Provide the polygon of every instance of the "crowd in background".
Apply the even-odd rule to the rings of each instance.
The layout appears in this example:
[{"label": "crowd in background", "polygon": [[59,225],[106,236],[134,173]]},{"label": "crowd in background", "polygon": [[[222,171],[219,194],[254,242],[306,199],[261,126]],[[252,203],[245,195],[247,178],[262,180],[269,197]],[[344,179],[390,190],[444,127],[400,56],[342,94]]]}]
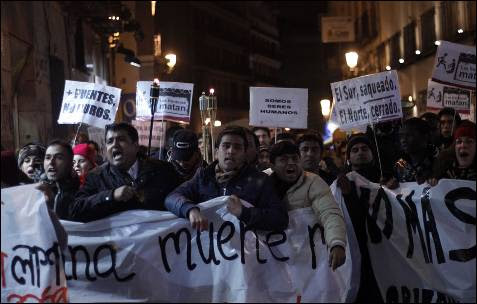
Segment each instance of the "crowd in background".
[{"label": "crowd in background", "polygon": [[[168,210],[180,217],[189,219],[193,228],[207,230],[208,222],[196,204],[223,195],[229,195],[227,209],[248,226],[265,230],[284,230],[288,224],[288,211],[311,206],[325,230],[325,239],[329,249],[330,265],[334,270],[345,262],[346,233],[343,216],[332,195],[329,186],[335,181],[342,192],[358,241],[362,257],[361,286],[357,300],[382,301],[372,270],[366,245],[367,239],[365,226],[366,208],[360,205],[356,189],[346,176],[348,172],[355,171],[370,181],[394,189],[404,182],[428,183],[433,187],[442,179],[476,180],[475,161],[475,124],[467,120],[461,121],[459,114],[449,108],[444,108],[438,114],[426,113],[418,118],[381,123],[363,133],[346,133],[338,129],[333,132],[331,144],[325,146],[320,133],[307,130],[301,133],[284,132],[272,138],[269,128],[261,127],[247,128],[230,125],[222,130],[215,140],[215,161],[209,164],[204,159],[204,142],[201,135],[180,127],[167,129],[164,148],[147,155],[147,148],[139,145],[138,134],[134,127],[126,123],[109,124],[105,130],[105,151],[100,151],[97,143],[89,140],[85,134],[80,133],[73,145],[66,140],[53,140],[46,145],[31,142],[15,152],[2,150],[1,188],[33,183],[44,193],[48,206],[60,219],[87,222],[100,219],[122,211],[134,209]],[[243,208],[240,198],[252,204],[253,208]]]}]

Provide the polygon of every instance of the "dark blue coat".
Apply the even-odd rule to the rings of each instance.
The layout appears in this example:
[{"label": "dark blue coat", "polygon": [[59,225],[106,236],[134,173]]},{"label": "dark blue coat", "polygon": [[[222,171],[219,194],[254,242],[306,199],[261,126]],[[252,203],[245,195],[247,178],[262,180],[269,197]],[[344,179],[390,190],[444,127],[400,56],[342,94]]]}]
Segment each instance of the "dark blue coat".
[{"label": "dark blue coat", "polygon": [[269,176],[251,166],[246,166],[234,177],[227,183],[225,187],[220,187],[215,178],[215,171],[216,161],[205,168],[199,168],[194,176],[191,180],[185,182],[167,196],[165,203],[167,209],[180,217],[186,218],[186,217],[191,208],[197,208],[196,204],[221,196],[234,194],[240,198],[252,204],[255,208],[242,208],[242,212],[239,219],[247,225],[257,229],[266,230],[283,230],[287,228],[288,224],[288,214],[286,206],[278,197]]}]

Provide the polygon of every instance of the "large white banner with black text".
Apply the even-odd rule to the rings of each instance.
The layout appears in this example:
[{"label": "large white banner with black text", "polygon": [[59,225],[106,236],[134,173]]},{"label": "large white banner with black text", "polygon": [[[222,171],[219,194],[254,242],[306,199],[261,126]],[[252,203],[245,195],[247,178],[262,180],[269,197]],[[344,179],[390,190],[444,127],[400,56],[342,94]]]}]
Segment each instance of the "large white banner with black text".
[{"label": "large white banner with black text", "polygon": [[[369,208],[366,221],[368,237],[368,248],[375,276],[385,302],[417,303],[436,302],[476,302],[476,181],[448,180],[441,180],[437,186],[431,187],[414,183],[402,183],[400,189],[393,192],[376,184],[371,183],[356,173],[348,173],[348,177],[357,185],[359,199],[356,203],[368,204]],[[340,189],[336,188],[335,197],[343,203]]]},{"label": "large white banner with black text", "polygon": [[[344,213],[348,231],[347,262],[334,273],[328,266],[328,252],[322,238],[322,230],[310,208],[301,209],[290,212],[290,226],[284,233],[270,233],[249,231],[225,210],[223,197],[203,203],[201,209],[210,221],[209,230],[201,233],[191,230],[189,223],[167,212],[137,210],[126,212],[91,223],[62,222],[69,236],[69,245],[63,256],[59,254],[55,234],[49,222],[42,195],[31,185],[2,189],[2,301],[33,295],[38,299],[65,296],[65,275],[70,302],[132,301],[207,302],[288,302],[300,300],[304,302],[323,302],[354,301],[359,283],[360,256],[350,221],[339,188],[334,184],[332,189]],[[436,302],[445,301],[476,302],[476,280],[475,276],[476,252],[475,241],[476,189],[475,182],[455,180],[443,180],[434,188],[407,182],[394,192],[369,182],[357,174],[349,173],[348,177],[357,185],[359,200],[355,202],[369,205],[367,220],[368,246],[375,275],[383,297],[388,302]]]},{"label": "large white banner with black text", "polygon": [[1,303],[33,303],[54,303],[67,302],[67,284],[64,271],[59,243],[43,194],[39,191],[34,189],[35,185],[27,185],[1,190]]},{"label": "large white banner with black text", "polygon": [[[210,220],[209,230],[201,233],[191,229],[189,222],[168,212],[136,210],[127,212],[86,224],[62,221],[68,233],[69,246],[62,258],[64,262],[69,298],[73,302],[149,301],[186,302],[296,302],[299,297],[302,302],[335,302],[352,301],[356,296],[360,274],[360,257],[350,220],[346,217],[348,235],[347,258],[345,264],[333,272],[328,264],[328,250],[323,240],[323,231],[310,207],[290,212],[290,227],[284,232],[258,232],[247,229],[233,216],[225,210],[225,196],[201,204],[201,210]],[[36,276],[36,270],[42,273],[55,266],[41,264],[25,252],[10,252],[10,247],[16,246],[15,239],[9,239],[10,228],[2,229],[2,253],[4,237],[10,240],[7,250],[9,255],[4,268],[9,275],[9,285],[21,289],[24,294],[30,292],[33,287],[29,285],[23,286],[19,277]],[[24,201],[15,201],[14,194],[20,190],[24,193],[39,192],[31,187],[27,189],[10,188],[7,203],[13,209]],[[21,265],[31,263],[34,267],[30,269],[11,266],[17,259]],[[47,252],[52,244],[45,242],[36,246]],[[30,246],[37,243],[32,237]]]}]

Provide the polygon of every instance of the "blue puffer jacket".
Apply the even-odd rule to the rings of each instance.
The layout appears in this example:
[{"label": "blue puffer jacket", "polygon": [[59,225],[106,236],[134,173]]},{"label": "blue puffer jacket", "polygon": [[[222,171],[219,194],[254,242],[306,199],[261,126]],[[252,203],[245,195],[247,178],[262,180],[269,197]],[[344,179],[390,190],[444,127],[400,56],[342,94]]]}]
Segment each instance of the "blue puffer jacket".
[{"label": "blue puffer jacket", "polygon": [[165,201],[166,208],[177,216],[185,218],[191,208],[197,208],[196,204],[224,195],[230,195],[234,194],[241,199],[250,203],[255,207],[249,208],[242,208],[242,212],[239,219],[247,225],[257,229],[266,230],[275,230],[280,231],[286,229],[288,225],[288,212],[285,204],[281,202],[275,191],[270,177],[251,166],[246,166],[233,178],[229,181],[225,187],[220,187],[215,178],[215,168],[217,161],[205,168],[199,168],[192,179],[184,183],[168,195]]}]

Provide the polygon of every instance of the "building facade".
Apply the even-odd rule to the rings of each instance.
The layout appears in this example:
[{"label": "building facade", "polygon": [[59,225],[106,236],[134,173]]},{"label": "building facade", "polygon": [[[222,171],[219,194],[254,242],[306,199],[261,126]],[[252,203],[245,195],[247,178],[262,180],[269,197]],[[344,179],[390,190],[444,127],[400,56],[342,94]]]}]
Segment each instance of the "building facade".
[{"label": "building facade", "polygon": [[[155,14],[152,18],[150,4],[136,3],[136,17],[144,30],[153,24],[153,30],[145,30],[145,38],[137,47],[139,57],[143,62],[139,76],[140,80],[151,80],[158,77],[163,80],[194,83],[194,91],[191,118],[191,128],[200,132],[200,114],[198,106],[198,98],[203,91],[207,92],[213,87],[218,100],[217,120],[228,122],[249,118],[249,86],[279,86],[281,82],[279,71],[281,67],[279,34],[277,26],[277,13],[272,10],[265,1],[222,1],[218,2],[204,1],[157,1]],[[153,39],[156,34],[160,34],[162,55],[172,52],[177,55],[177,63],[173,72],[167,75],[162,73],[159,77],[153,67],[154,55]]]},{"label": "building facade", "polygon": [[92,26],[95,17],[88,12],[71,7],[71,2],[58,2],[50,1],[28,2],[18,1],[12,2],[2,1],[1,54],[2,77],[1,82],[2,93],[1,102],[1,144],[4,149],[17,149],[29,142],[45,143],[54,138],[68,139],[75,130],[76,125],[58,125],[57,121],[61,106],[65,80],[72,80],[103,83],[109,81],[109,61],[106,40],[100,31]]},{"label": "building facade", "polygon": [[[359,55],[357,70],[359,75],[363,75],[381,72],[391,69],[397,70],[399,77],[404,113],[408,116],[418,116],[426,112],[426,94],[428,81],[431,77],[434,66],[435,55],[437,48],[436,41],[443,40],[462,44],[475,46],[475,32],[476,6],[474,1],[394,1],[390,2],[380,1],[335,2],[329,1],[328,16],[351,16],[354,20],[356,38],[354,43],[340,43],[341,51],[337,55],[336,61],[340,62],[344,78],[350,78],[349,70],[344,59],[344,52],[351,50],[356,51]],[[475,90],[470,111],[475,114]],[[469,118],[475,119],[472,113]]]}]

